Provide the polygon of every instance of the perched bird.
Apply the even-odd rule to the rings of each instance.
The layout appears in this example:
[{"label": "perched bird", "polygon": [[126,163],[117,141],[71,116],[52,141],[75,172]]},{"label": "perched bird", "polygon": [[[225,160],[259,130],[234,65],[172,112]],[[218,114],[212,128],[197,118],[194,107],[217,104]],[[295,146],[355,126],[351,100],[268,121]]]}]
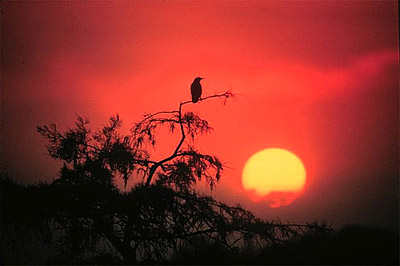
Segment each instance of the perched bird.
[{"label": "perched bird", "polygon": [[198,101],[201,96],[202,92],[202,88],[200,82],[200,81],[205,78],[200,77],[196,77],[191,85],[191,90],[192,102],[194,103],[198,102]]}]

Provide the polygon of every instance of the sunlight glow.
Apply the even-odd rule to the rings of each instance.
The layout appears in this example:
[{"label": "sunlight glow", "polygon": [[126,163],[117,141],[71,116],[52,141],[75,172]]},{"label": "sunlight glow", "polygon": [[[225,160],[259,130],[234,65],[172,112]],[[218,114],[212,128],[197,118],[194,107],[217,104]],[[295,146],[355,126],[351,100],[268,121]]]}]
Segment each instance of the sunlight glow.
[{"label": "sunlight glow", "polygon": [[272,208],[290,204],[298,195],[303,190],[306,179],[306,171],[304,166],[300,159],[294,154],[286,150],[277,148],[272,148],[270,149],[266,149],[256,153],[248,159],[243,169],[242,182],[244,189],[248,192],[251,199],[256,202],[265,199],[269,201],[269,206]]}]

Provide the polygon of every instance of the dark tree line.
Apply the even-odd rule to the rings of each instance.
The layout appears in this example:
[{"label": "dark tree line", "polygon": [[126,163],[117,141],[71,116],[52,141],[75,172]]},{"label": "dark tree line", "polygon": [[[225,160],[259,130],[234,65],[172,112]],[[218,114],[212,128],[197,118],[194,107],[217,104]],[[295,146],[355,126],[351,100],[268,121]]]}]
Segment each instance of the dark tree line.
[{"label": "dark tree line", "polygon": [[[216,156],[203,153],[195,146],[195,138],[200,134],[210,133],[212,129],[208,123],[193,112],[182,110],[192,102],[181,102],[177,110],[158,112],[144,115],[142,120],[133,125],[129,135],[123,135],[119,132],[122,122],[118,115],[110,118],[108,122],[101,130],[92,132],[88,120],[78,117],[74,127],[61,132],[55,124],[40,126],[36,130],[48,140],[47,150],[52,158],[64,161],[58,178],[49,184],[45,183],[24,187],[2,177],[2,197],[6,199],[2,204],[2,238],[2,250],[6,252],[18,245],[29,259],[28,237],[38,239],[42,245],[51,247],[52,253],[47,262],[67,264],[105,263],[110,264],[125,263],[129,264],[166,262],[175,252],[184,249],[196,250],[207,244],[218,246],[218,250],[234,254],[244,248],[260,249],[267,246],[277,246],[308,234],[332,232],[325,224],[285,224],[278,221],[266,221],[258,218],[240,206],[230,206],[195,191],[194,186],[199,180],[205,180],[211,189],[216,185],[224,169],[224,165]],[[158,161],[153,159],[149,150],[158,144],[157,133],[160,127],[168,127],[171,134],[179,134],[179,141],[173,148],[170,155]],[[126,187],[129,181],[135,184],[129,192],[122,192],[116,186],[116,180],[121,178]],[[231,92],[204,97],[202,101],[214,98],[221,98],[225,101],[232,96]]]}]

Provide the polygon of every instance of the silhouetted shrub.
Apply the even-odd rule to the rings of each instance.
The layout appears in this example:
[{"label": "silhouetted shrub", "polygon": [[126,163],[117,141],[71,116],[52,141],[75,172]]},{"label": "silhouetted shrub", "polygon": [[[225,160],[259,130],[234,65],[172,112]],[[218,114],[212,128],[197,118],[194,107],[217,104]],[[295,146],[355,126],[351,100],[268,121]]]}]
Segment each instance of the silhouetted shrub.
[{"label": "silhouetted shrub", "polygon": [[[88,128],[89,120],[78,117],[75,127],[61,133],[55,124],[38,127],[38,132],[49,141],[47,148],[50,157],[64,161],[58,178],[50,184],[21,186],[7,179],[2,178],[2,210],[2,234],[5,240],[2,248],[5,253],[10,252],[14,243],[19,243],[24,253],[29,257],[27,245],[31,237],[50,247],[48,264],[115,264],[158,263],[165,262],[179,249],[181,258],[185,249],[205,256],[196,261],[200,263],[212,258],[223,264],[228,255],[235,254],[244,246],[258,250],[269,245],[280,245],[312,232],[331,231],[325,224],[283,224],[279,222],[261,220],[240,206],[229,206],[210,197],[196,193],[194,186],[198,180],[205,180],[212,190],[221,176],[224,166],[216,156],[202,153],[194,146],[196,135],[211,132],[208,122],[192,112],[183,112],[182,107],[191,102],[179,103],[179,110],[163,111],[152,114],[145,114],[143,120],[134,125],[129,136],[118,133],[122,123],[118,116],[111,117],[108,124],[94,133]],[[149,148],[157,145],[157,131],[160,126],[167,126],[172,134],[177,133],[181,138],[170,155],[158,161],[153,160]],[[135,179],[131,190],[125,193],[116,188],[117,178],[122,178],[126,188],[129,180]],[[233,95],[229,92],[203,98],[203,100],[221,97],[227,99]]]}]

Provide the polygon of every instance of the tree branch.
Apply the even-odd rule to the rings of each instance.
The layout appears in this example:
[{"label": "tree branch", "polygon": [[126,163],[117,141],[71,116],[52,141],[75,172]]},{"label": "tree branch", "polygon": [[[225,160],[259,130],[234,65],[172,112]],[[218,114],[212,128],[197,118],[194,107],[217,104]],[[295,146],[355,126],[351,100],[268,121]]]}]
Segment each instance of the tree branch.
[{"label": "tree branch", "polygon": [[[179,123],[181,131],[181,138],[176,148],[172,154],[168,157],[152,165],[150,169],[149,175],[146,181],[145,186],[149,186],[151,182],[151,180],[158,167],[159,167],[166,162],[167,162],[177,157],[180,149],[185,140],[186,136],[184,129],[182,118],[182,106],[188,104],[192,103],[193,102],[189,100],[189,101],[180,102],[178,111],[172,111],[158,112],[154,114],[150,115],[140,122],[141,123],[146,120],[153,117],[158,114],[167,113],[178,113]],[[233,96],[232,92],[228,91],[227,92],[213,95],[202,98],[200,98],[201,101],[213,98],[225,97],[225,100],[229,98],[234,97]],[[181,154],[184,155],[186,154]]]}]

